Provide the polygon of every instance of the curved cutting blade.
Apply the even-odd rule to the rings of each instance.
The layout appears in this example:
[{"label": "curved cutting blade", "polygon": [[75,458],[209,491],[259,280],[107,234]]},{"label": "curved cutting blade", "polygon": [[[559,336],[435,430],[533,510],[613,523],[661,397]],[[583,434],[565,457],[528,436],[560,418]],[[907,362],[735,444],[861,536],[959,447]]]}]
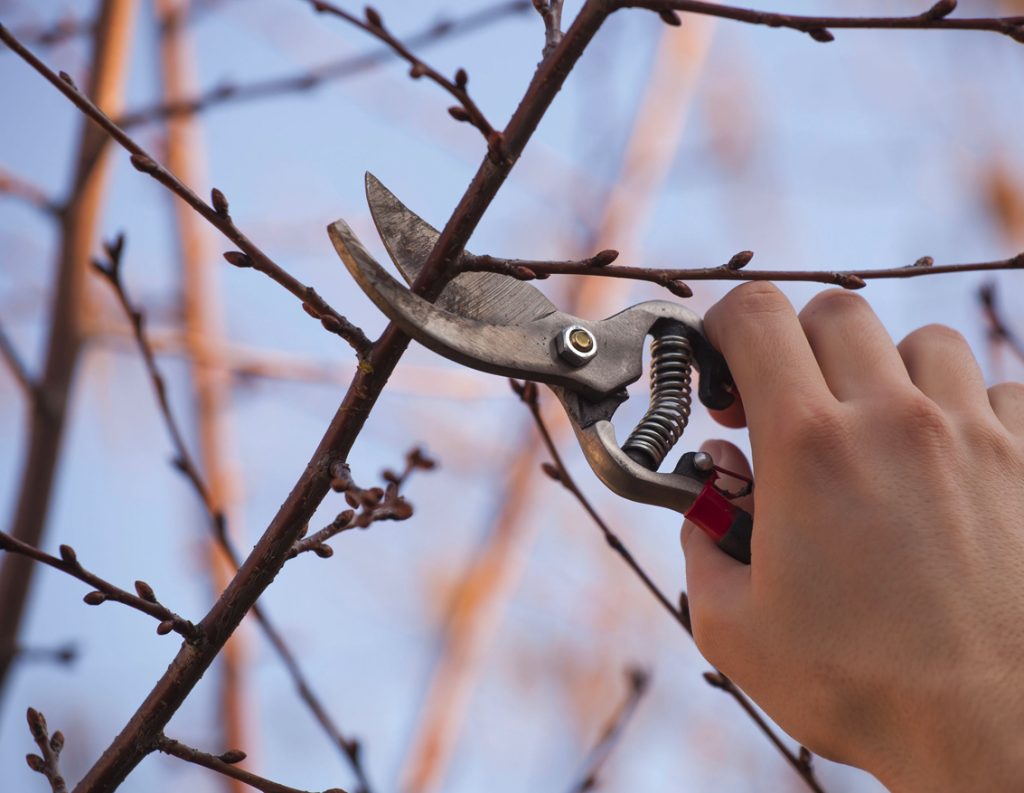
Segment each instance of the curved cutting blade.
[{"label": "curved cutting blade", "polygon": [[[448,284],[435,304],[446,310],[468,318],[499,325],[523,324],[554,313],[557,309],[538,289],[521,281],[499,273],[461,273]],[[438,240],[439,232],[407,207],[370,172],[365,175],[366,194],[372,217],[387,251],[407,282],[412,283]]]}]

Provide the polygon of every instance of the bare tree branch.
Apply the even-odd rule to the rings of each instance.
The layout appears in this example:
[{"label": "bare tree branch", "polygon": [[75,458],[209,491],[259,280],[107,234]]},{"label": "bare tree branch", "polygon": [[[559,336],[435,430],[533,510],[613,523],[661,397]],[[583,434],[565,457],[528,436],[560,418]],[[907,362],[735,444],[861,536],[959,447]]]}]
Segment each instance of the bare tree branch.
[{"label": "bare tree branch", "polygon": [[1024,362],[1024,340],[1011,329],[999,308],[997,292],[995,284],[991,283],[982,286],[979,290],[978,297],[984,315],[989,327],[989,335],[992,340],[1006,345],[1020,360]]},{"label": "bare tree branch", "polygon": [[478,129],[486,140],[489,157],[499,164],[505,157],[502,147],[502,133],[494,128],[470,96],[467,89],[468,75],[465,69],[459,69],[451,80],[418,57],[386,28],[379,12],[367,5],[364,20],[325,0],[305,0],[318,12],[334,15],[365,31],[385,43],[399,56],[410,64],[410,76],[414,79],[425,77],[447,91],[459,104],[449,108],[448,112],[455,120],[469,123]]},{"label": "bare tree branch", "polygon": [[198,642],[202,636],[201,629],[172,611],[157,600],[151,587],[145,581],[135,581],[136,594],[131,593],[109,582],[88,570],[78,561],[77,554],[69,545],[60,545],[60,558],[52,556],[3,532],[0,532],[0,550],[13,554],[18,554],[54,568],[88,584],[94,588],[82,599],[89,605],[99,605],[109,600],[121,603],[150,616],[159,621],[157,632],[162,635],[174,631],[190,642]]},{"label": "bare tree branch", "polygon": [[562,38],[561,20],[564,0],[532,0],[534,8],[539,12],[545,27],[545,43],[541,56],[547,58],[557,47]]},{"label": "bare tree branch", "polygon": [[695,0],[608,0],[614,9],[639,8],[658,12],[668,24],[679,24],[678,12],[701,14],[757,25],[795,30],[807,34],[816,41],[826,43],[835,40],[830,29],[900,29],[975,30],[1001,33],[1019,42],[1024,42],[1024,16],[969,18],[948,18],[957,6],[956,0],[940,0],[918,15],[899,17],[846,17],[806,16],[760,11]]},{"label": "bare tree branch", "polygon": [[[566,467],[540,412],[537,385],[531,382],[520,383],[512,379],[511,384],[514,391],[527,406],[544,441],[553,461],[542,466],[547,475],[558,482],[575,497],[597,525],[610,547],[619,555],[652,595],[683,629],[692,637],[693,633],[685,593],[681,595],[679,608],[673,605],[654,582],[617,535],[610,528],[580,489]],[[772,727],[763,719],[743,692],[735,686],[729,678],[717,671],[704,675],[708,682],[714,680],[717,687],[731,695],[797,772],[809,788],[816,793],[824,793],[803,750],[797,755],[784,743]]]},{"label": "bare tree branch", "polygon": [[[456,753],[474,688],[485,672],[483,667],[510,597],[515,591],[540,524],[530,518],[530,502],[537,498],[535,458],[541,450],[540,436],[521,426],[512,433],[519,438],[517,449],[504,462],[505,477],[495,496],[495,514],[486,527],[486,535],[453,589],[438,637],[437,659],[432,669],[400,780],[404,793],[433,793],[443,789],[444,777]],[[616,175],[602,193],[592,217],[585,219],[590,239],[581,246],[586,250],[614,241],[628,251],[639,249],[639,237],[684,135],[687,117],[713,36],[714,20],[698,18],[677,36],[673,31],[659,31],[653,58]],[[564,309],[572,314],[603,315],[606,307],[615,301],[612,281],[598,279],[572,279],[564,291]],[[563,193],[588,192],[581,184],[569,183]],[[569,431],[568,422],[560,422],[552,431]]]},{"label": "bare tree branch", "polygon": [[626,670],[628,689],[625,697],[616,709],[602,731],[596,744],[590,752],[579,780],[570,789],[570,793],[586,793],[598,787],[598,777],[608,758],[620,739],[648,688],[650,681],[650,673],[638,667]]},{"label": "bare tree branch", "polygon": [[[95,793],[114,789],[146,755],[145,744],[154,740],[203,675],[230,634],[277,574],[291,549],[329,490],[332,463],[345,459],[409,341],[395,326],[389,326],[370,352],[365,365],[361,367],[307,467],[231,583],[203,620],[208,639],[200,649],[184,645],[166,672],[102,756],[77,786],[76,793]],[[588,4],[582,9],[554,54],[539,65],[523,98],[504,131],[506,158],[500,164],[486,157],[449,220],[413,286],[419,294],[434,300],[454,273],[458,256],[579,57],[606,18],[605,10]]]},{"label": "bare tree branch", "polygon": [[[9,530],[13,537],[32,546],[39,546],[44,533],[76,369],[85,338],[84,315],[88,300],[89,252],[94,248],[100,216],[106,193],[109,159],[108,139],[103,132],[83,118],[72,168],[71,183],[60,219],[53,272],[52,306],[48,317],[46,354],[36,381],[40,396],[32,405],[14,515]],[[89,72],[89,89],[99,104],[115,113],[120,107],[137,0],[100,0]],[[0,692],[8,678],[7,673],[20,628],[35,566],[20,556],[5,556],[0,566],[0,664]]]},{"label": "bare tree branch", "polygon": [[41,755],[27,754],[26,760],[30,768],[46,777],[50,785],[52,793],[67,793],[67,786],[59,768],[59,757],[64,745],[64,736],[60,731],[56,731],[50,736],[45,718],[43,714],[30,707],[27,711],[27,719],[31,735],[41,751]]},{"label": "bare tree branch", "polygon": [[[209,769],[242,782],[263,793],[310,793],[272,781],[236,767],[237,763],[242,762],[246,756],[241,750],[230,750],[220,755],[213,755],[193,748],[160,734],[156,739],[155,749],[160,752]],[[340,788],[330,788],[322,793],[346,793]]]},{"label": "bare tree branch", "polygon": [[2,325],[0,325],[0,354],[6,362],[12,374],[31,401],[35,402],[41,399],[41,393],[38,385],[29,373],[28,369]]},{"label": "bare tree branch", "polygon": [[331,484],[333,490],[344,493],[350,508],[338,514],[334,520],[324,528],[296,542],[289,556],[294,557],[303,552],[312,551],[322,558],[330,558],[334,549],[324,543],[338,534],[351,529],[365,529],[376,522],[389,520],[402,521],[412,516],[413,508],[400,494],[400,488],[415,470],[433,470],[437,464],[417,447],[406,453],[404,469],[399,473],[389,470],[383,472],[386,488],[377,487],[365,489],[354,484],[348,464],[338,462],[334,465],[335,476]]},{"label": "bare tree branch", "polygon": [[[136,343],[143,358],[157,401],[159,409],[175,450],[174,465],[186,478],[198,495],[209,517],[211,533],[227,557],[234,571],[239,570],[241,558],[230,538],[225,514],[214,500],[197,464],[185,443],[183,434],[167,398],[165,382],[156,364],[153,350],[145,330],[145,319],[141,311],[134,307],[124,287],[121,270],[124,247],[123,236],[105,245],[106,262],[96,262],[95,266],[110,283],[131,323]],[[361,757],[359,740],[345,737],[328,714],[320,698],[316,695],[301,669],[294,654],[279,631],[259,605],[254,602],[250,612],[261,628],[289,672],[300,698],[307,706],[332,742],[340,749],[348,761],[359,784],[356,793],[370,793],[371,788]]]},{"label": "bare tree branch", "polygon": [[[389,47],[354,56],[337,59],[301,72],[240,84],[225,82],[192,97],[159,103],[127,112],[116,121],[124,129],[157,120],[195,114],[223,105],[263,99],[316,89],[326,83],[359,75],[394,60],[396,53]],[[496,4],[450,20],[440,20],[405,38],[405,47],[425,47],[479,30],[529,9],[529,0],[503,0]]]},{"label": "bare tree branch", "polygon": [[63,644],[51,647],[19,646],[15,652],[15,658],[20,662],[43,662],[66,666],[72,665],[78,658],[79,650],[76,644],[72,642],[67,642]]},{"label": "bare tree branch", "polygon": [[242,250],[224,254],[228,262],[238,267],[253,268],[269,277],[301,300],[303,309],[321,323],[325,329],[345,339],[361,359],[367,355],[372,343],[361,330],[332,308],[313,288],[302,283],[274,261],[249,239],[231,219],[227,200],[221,191],[214,187],[209,204],[201,199],[119,127],[79,89],[67,74],[57,75],[24,46],[4,26],[0,25],[0,39],[68,98],[122,147],[131,153],[131,163],[137,170],[150,176],[177,195]]},{"label": "bare tree branch", "polygon": [[[237,537],[241,520],[241,495],[232,470],[231,376],[216,355],[224,346],[224,325],[222,318],[221,268],[208,266],[214,258],[209,228],[189,206],[168,194],[168,205],[177,232],[176,248],[180,271],[181,310],[195,410],[191,412],[196,426],[200,459],[206,473],[207,511],[224,517],[224,534],[231,528]],[[187,24],[194,0],[153,0],[159,35],[159,59],[162,95],[170,104],[189,94],[194,84],[195,66]],[[239,630],[229,639],[219,657],[217,703],[220,746],[247,746],[258,729],[246,708],[246,632]],[[206,184],[204,147],[197,115],[171,117],[165,125],[165,152],[168,168],[188,184]],[[221,593],[238,568],[227,559],[217,535],[218,519],[214,518],[215,527],[204,549],[212,599]],[[244,793],[243,782],[224,775],[222,780],[224,793]]]},{"label": "bare tree branch", "polygon": [[51,198],[39,187],[4,169],[0,169],[0,193],[24,202],[53,218],[59,218],[63,210],[62,206],[56,201]]},{"label": "bare tree branch", "polygon": [[522,280],[542,279],[554,275],[582,275],[647,281],[663,287],[680,297],[691,297],[692,291],[685,281],[709,280],[728,281],[805,281],[832,284],[848,289],[862,289],[868,280],[907,278],[930,275],[984,271],[1024,269],[1024,252],[1006,259],[976,263],[935,265],[930,257],[921,257],[913,265],[892,268],[837,271],[780,271],[743,269],[753,256],[748,250],[737,253],[725,264],[714,267],[686,269],[646,268],[611,264],[619,256],[615,250],[605,250],[587,259],[567,262],[505,259],[488,256],[463,256],[462,270],[500,273]]},{"label": "bare tree branch", "polygon": [[16,29],[15,34],[21,40],[39,47],[47,47],[56,45],[74,38],[92,35],[96,28],[96,22],[94,18],[76,16],[72,12],[67,12],[52,23],[41,25],[24,26]]}]

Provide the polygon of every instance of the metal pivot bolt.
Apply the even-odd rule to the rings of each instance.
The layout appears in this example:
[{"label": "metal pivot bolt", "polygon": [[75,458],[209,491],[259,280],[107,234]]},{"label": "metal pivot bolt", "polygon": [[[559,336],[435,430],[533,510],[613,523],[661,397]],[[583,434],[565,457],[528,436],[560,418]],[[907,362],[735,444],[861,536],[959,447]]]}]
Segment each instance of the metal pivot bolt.
[{"label": "metal pivot bolt", "polygon": [[572,325],[563,329],[559,334],[556,340],[556,348],[561,358],[573,366],[580,367],[588,363],[597,354],[597,340],[590,331],[579,325]]},{"label": "metal pivot bolt", "polygon": [[702,473],[710,473],[714,468],[714,463],[711,455],[705,452],[696,452],[693,457],[693,464],[694,468]]}]

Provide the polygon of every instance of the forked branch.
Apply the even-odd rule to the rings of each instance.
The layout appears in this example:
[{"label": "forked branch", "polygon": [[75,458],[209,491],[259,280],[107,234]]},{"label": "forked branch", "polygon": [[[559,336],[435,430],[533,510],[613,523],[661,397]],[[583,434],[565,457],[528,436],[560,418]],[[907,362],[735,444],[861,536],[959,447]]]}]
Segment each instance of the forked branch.
[{"label": "forked branch", "polygon": [[[608,544],[623,560],[657,601],[692,638],[693,634],[685,592],[680,597],[680,607],[673,605],[658,587],[617,535],[602,518],[571,476],[543,419],[538,400],[538,390],[535,383],[510,380],[511,386],[530,411],[539,432],[552,459],[542,465],[544,472],[571,493],[592,518]],[[715,680],[722,682],[717,687],[732,696],[814,793],[825,793],[802,749],[799,754],[793,752],[759,713],[747,697],[724,675],[716,670],[713,674]]]},{"label": "forked branch", "polygon": [[[124,252],[124,237],[120,236],[104,245],[106,261],[95,261],[94,265],[110,284],[129,319],[137,346],[142,357],[165,425],[175,451],[174,466],[187,480],[196,492],[207,512],[211,532],[236,571],[242,561],[227,532],[226,515],[215,505],[198,464],[188,448],[178,421],[169,403],[164,379],[156,363],[154,351],[146,330],[145,314],[131,302],[122,278],[122,263]],[[356,793],[370,793],[371,787],[364,765],[359,741],[344,735],[332,719],[299,665],[296,656],[259,604],[254,604],[250,612],[259,625],[286,668],[300,698],[320,725],[331,742],[337,746],[349,763],[359,785]]]},{"label": "forked branch", "polygon": [[400,488],[415,470],[431,470],[436,468],[436,462],[427,456],[417,447],[406,453],[404,469],[399,474],[389,469],[383,472],[386,487],[361,488],[353,481],[349,465],[339,462],[334,465],[331,489],[343,493],[350,508],[342,512],[327,526],[295,543],[289,556],[293,557],[304,552],[311,551],[321,558],[330,558],[334,551],[326,542],[340,533],[353,529],[365,529],[374,523],[387,520],[400,521],[406,520],[412,516],[413,508],[400,493]]},{"label": "forked branch", "polygon": [[[200,113],[222,105],[265,99],[313,90],[326,84],[363,74],[371,69],[393,61],[397,54],[390,48],[378,48],[362,54],[340,58],[300,72],[244,83],[223,82],[190,98],[146,106],[126,113],[116,121],[124,129],[154,121]],[[437,21],[405,38],[405,46],[411,49],[425,47],[474,32],[500,21],[522,13],[530,8],[530,0],[503,0],[494,5],[467,13],[463,16]]]},{"label": "forked branch", "polygon": [[50,735],[45,718],[42,713],[30,707],[27,711],[27,720],[32,737],[40,751],[40,755],[32,754],[25,755],[27,763],[32,770],[43,775],[49,783],[52,793],[67,793],[66,783],[60,771],[59,764],[59,757],[64,745],[64,736],[59,730]]},{"label": "forked branch", "polygon": [[387,29],[379,12],[371,6],[365,7],[365,15],[363,19],[325,0],[306,0],[317,12],[330,14],[340,18],[361,29],[388,45],[395,53],[410,64],[409,76],[415,79],[426,78],[439,86],[452,96],[459,103],[448,108],[448,113],[457,121],[469,123],[480,131],[486,141],[490,159],[500,163],[505,157],[502,146],[503,134],[492,126],[468,92],[468,74],[465,69],[459,68],[453,78],[449,78],[417,56]]},{"label": "forked branch", "polygon": [[58,75],[32,53],[4,26],[0,24],[0,39],[62,93],[130,154],[133,167],[150,176],[183,200],[238,247],[242,252],[228,252],[224,257],[237,267],[251,267],[268,276],[299,299],[305,311],[320,321],[324,328],[346,340],[361,359],[367,355],[372,344],[361,330],[332,308],[313,288],[302,283],[268,256],[236,226],[230,215],[228,202],[223,193],[215,188],[211,194],[211,203],[207,203],[161,164],[102,111],[76,85],[73,79],[63,72]]}]

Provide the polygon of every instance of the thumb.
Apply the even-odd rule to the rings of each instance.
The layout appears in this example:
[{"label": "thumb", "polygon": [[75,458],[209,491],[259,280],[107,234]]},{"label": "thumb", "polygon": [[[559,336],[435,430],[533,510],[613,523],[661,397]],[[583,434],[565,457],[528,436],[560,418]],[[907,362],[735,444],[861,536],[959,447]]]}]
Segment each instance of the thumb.
[{"label": "thumb", "polygon": [[[714,541],[697,526],[689,521],[684,521],[681,532],[681,540],[686,562],[686,580],[691,609],[696,621],[708,610],[736,609],[745,597],[749,581],[749,567],[733,559],[717,547]],[[701,450],[711,455],[715,465],[745,477],[751,477],[751,468],[743,452],[734,445],[724,440],[709,440],[701,445]],[[721,480],[725,489],[738,490],[743,485],[739,480],[723,475]],[[753,498],[749,495],[733,502],[738,506],[753,513]]]}]

